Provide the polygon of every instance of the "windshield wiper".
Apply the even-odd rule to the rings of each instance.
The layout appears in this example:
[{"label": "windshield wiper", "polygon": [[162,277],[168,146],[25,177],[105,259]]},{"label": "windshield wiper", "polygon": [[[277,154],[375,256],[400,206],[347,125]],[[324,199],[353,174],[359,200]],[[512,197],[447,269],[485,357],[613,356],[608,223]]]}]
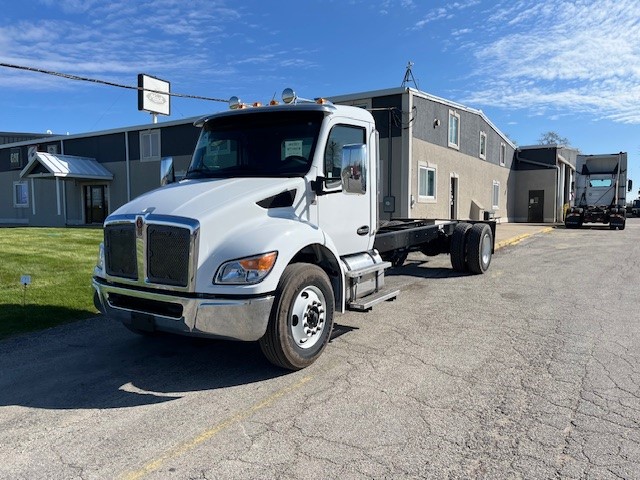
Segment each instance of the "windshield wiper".
[{"label": "windshield wiper", "polygon": [[185,176],[186,178],[190,178],[193,176],[208,176],[213,173],[210,169],[206,168],[198,167],[197,168],[193,168],[188,170]]}]

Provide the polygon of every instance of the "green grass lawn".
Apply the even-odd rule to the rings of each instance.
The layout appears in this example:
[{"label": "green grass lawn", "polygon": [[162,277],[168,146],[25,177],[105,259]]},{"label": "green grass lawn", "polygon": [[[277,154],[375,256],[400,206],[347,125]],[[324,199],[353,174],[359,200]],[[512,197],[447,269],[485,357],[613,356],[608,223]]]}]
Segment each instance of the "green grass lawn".
[{"label": "green grass lawn", "polygon": [[[93,304],[93,291],[91,287],[91,279],[103,233],[101,228],[0,228],[0,338],[24,332],[37,330],[94,316],[98,313]],[[31,275],[31,284],[25,288],[20,282],[22,275]]]}]

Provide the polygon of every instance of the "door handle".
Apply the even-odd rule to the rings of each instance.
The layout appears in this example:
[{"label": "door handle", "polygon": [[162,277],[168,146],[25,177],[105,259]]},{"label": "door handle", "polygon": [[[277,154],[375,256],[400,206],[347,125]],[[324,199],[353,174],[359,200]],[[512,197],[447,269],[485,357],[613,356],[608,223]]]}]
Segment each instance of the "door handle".
[{"label": "door handle", "polygon": [[357,233],[359,236],[363,236],[368,234],[370,230],[369,231],[369,226],[365,226],[367,225],[363,226],[362,226],[357,229]]}]

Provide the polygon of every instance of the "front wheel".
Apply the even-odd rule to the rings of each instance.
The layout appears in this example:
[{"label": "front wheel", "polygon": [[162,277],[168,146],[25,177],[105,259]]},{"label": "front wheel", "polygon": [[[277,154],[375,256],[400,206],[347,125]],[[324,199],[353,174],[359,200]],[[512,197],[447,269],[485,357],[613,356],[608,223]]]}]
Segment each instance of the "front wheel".
[{"label": "front wheel", "polygon": [[318,358],[328,343],[332,331],[334,310],[334,295],[328,276],[322,269],[315,265],[300,263],[287,266],[276,289],[276,297],[265,335],[259,341],[262,352],[271,363],[290,370],[297,370],[307,367]]}]

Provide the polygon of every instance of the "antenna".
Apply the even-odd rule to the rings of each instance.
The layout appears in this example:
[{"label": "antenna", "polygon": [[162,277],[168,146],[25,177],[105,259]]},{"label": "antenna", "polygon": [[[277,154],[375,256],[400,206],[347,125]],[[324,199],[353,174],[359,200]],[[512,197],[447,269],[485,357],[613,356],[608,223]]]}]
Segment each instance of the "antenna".
[{"label": "antenna", "polygon": [[412,72],[412,68],[414,64],[413,62],[409,61],[407,65],[406,70],[403,81],[401,86],[406,87],[409,82],[412,82],[419,91],[419,87],[415,78]]}]

